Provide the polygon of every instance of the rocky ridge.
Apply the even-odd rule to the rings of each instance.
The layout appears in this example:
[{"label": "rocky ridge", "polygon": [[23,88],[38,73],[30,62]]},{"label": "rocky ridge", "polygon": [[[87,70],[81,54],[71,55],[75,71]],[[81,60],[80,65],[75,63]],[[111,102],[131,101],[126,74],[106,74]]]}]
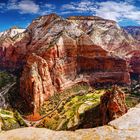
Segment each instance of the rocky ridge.
[{"label": "rocky ridge", "polygon": [[11,28],[10,29],[3,32],[0,32],[0,38],[12,37],[10,38],[12,38],[19,34],[23,33],[25,30],[26,29],[23,29],[19,28],[15,26]]},{"label": "rocky ridge", "polygon": [[128,52],[138,49],[138,45],[134,39],[117,25],[114,21],[107,20],[97,17],[71,17],[67,19],[62,18],[55,14],[51,14],[46,16],[42,16],[32,22],[23,34],[21,39],[16,38],[14,42],[9,41],[5,45],[5,40],[0,47],[0,57],[2,61],[0,62],[0,66],[7,69],[12,69],[23,68],[22,75],[20,79],[20,92],[23,97],[34,111],[37,111],[38,109],[49,96],[64,89],[73,85],[76,83],[84,81],[90,84],[101,83],[110,83],[129,84],[130,82],[129,68],[127,63],[131,58],[126,61],[125,57]]}]

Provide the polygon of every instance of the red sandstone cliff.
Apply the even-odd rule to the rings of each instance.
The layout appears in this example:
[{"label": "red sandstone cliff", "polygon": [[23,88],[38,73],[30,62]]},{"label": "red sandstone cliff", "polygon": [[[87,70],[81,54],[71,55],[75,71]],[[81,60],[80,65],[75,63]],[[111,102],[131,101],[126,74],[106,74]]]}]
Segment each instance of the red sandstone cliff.
[{"label": "red sandstone cliff", "polygon": [[90,84],[99,83],[108,83],[129,84],[130,82],[128,65],[126,61],[123,57],[128,49],[132,50],[137,47],[133,46],[135,42],[133,38],[125,33],[123,31],[120,27],[118,27],[114,21],[106,20],[96,17],[72,17],[68,19],[64,19],[54,14],[52,14],[47,16],[43,16],[33,21],[20,38],[17,38],[13,41],[6,43],[6,41],[2,41],[0,48],[0,57],[2,61],[0,62],[0,66],[4,68],[10,68],[14,69],[23,67],[23,71],[20,80],[20,92],[21,94],[32,108],[36,111],[48,97],[54,93],[64,89],[78,82],[85,81]]}]

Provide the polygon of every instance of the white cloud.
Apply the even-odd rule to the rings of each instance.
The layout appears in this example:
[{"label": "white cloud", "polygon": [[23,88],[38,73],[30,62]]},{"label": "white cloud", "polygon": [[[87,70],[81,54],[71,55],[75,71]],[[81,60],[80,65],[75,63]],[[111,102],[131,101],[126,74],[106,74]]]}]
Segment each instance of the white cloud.
[{"label": "white cloud", "polygon": [[104,18],[113,20],[118,21],[124,20],[126,19],[136,21],[138,23],[140,23],[140,8],[136,7],[134,4],[134,0],[116,1],[117,2],[113,1],[97,2],[90,0],[84,1],[86,0],[82,0],[78,3],[79,2],[71,2],[68,4],[64,4],[62,7],[62,13],[64,14],[66,13],[67,15],[67,11],[71,11],[79,13],[86,12],[84,13],[88,13],[99,16]]},{"label": "white cloud", "polygon": [[41,5],[41,9],[40,7],[41,11],[40,9],[40,15],[51,14],[49,13],[55,12],[56,6],[55,5],[46,3],[45,5]]},{"label": "white cloud", "polygon": [[55,5],[47,3],[43,4],[45,3],[35,3],[35,1],[33,0],[10,0],[6,3],[0,3],[0,9],[1,9],[0,11],[7,12],[5,11],[16,10],[21,14],[39,14],[39,15],[43,14],[47,14],[53,12],[54,9],[56,8]]},{"label": "white cloud", "polygon": [[125,19],[134,20],[138,22],[140,21],[140,9],[139,9],[135,6],[129,3],[125,2],[119,2],[119,3],[112,1],[109,1],[105,2],[97,3],[99,7],[95,12],[97,16],[99,16],[109,19],[117,21],[123,20]]},{"label": "white cloud", "polygon": [[55,9],[57,7],[55,5],[46,3],[44,7],[47,8],[51,9]]},{"label": "white cloud", "polygon": [[62,15],[71,14],[73,12],[71,11],[63,11],[59,14]]},{"label": "white cloud", "polygon": [[39,9],[39,5],[38,5],[32,1],[28,0],[30,1],[24,0],[20,2],[19,2],[18,6],[22,14],[23,13],[35,13],[39,12],[40,8]]},{"label": "white cloud", "polygon": [[69,4],[65,4],[62,6],[62,10],[65,10],[63,11],[68,10],[74,10],[72,11],[80,13],[85,12],[93,12],[95,10],[96,6],[94,2],[93,1],[89,1],[83,0],[84,1],[76,2],[70,2]]},{"label": "white cloud", "polygon": [[22,0],[18,2],[17,0],[10,0],[7,5],[7,9],[10,10],[19,10],[20,13],[35,13],[39,12],[39,9],[40,11],[39,5],[38,5],[34,2],[31,0]]}]

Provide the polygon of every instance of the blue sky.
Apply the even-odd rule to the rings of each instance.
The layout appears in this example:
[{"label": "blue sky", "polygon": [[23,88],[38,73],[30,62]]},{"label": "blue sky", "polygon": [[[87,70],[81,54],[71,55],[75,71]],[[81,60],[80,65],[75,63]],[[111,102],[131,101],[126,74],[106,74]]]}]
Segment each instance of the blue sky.
[{"label": "blue sky", "polygon": [[66,17],[73,15],[94,15],[102,17],[107,19],[111,19],[116,21],[122,26],[132,25],[136,26],[140,26],[140,0],[0,0],[0,31],[2,31],[16,25],[21,27],[24,28],[28,26],[34,18],[38,17],[38,16],[52,13],[56,13],[61,16]]}]

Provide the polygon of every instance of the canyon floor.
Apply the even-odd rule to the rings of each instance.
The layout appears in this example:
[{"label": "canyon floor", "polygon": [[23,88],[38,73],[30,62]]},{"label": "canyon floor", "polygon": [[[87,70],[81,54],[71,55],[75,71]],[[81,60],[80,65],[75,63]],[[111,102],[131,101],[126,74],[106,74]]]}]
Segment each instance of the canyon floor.
[{"label": "canyon floor", "polygon": [[74,131],[55,131],[43,128],[35,128],[31,127],[27,128],[23,128],[12,130],[5,132],[1,132],[0,135],[0,139],[3,140],[46,140],[46,139],[51,140],[113,140],[111,139],[118,140],[139,140],[140,138],[140,119],[139,121],[140,115],[140,104],[139,104],[133,108],[130,109],[126,114],[119,118],[113,121],[112,121],[107,125],[100,127],[88,129],[82,129]]}]

